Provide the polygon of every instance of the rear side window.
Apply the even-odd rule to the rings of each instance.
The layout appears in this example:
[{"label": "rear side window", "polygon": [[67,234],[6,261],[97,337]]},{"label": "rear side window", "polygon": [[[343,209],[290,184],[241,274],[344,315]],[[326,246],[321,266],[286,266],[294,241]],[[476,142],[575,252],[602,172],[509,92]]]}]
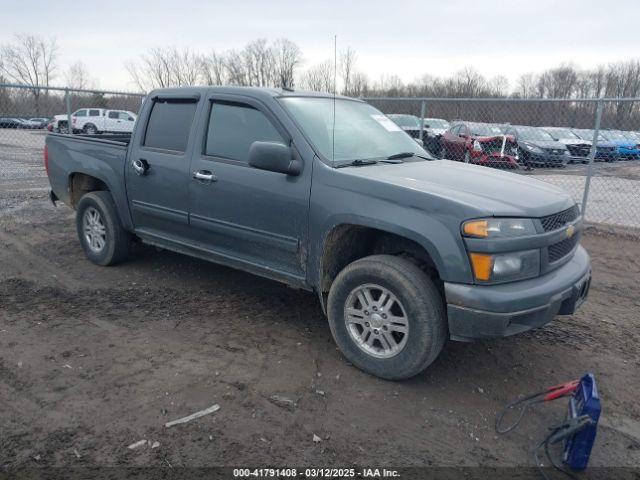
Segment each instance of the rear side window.
[{"label": "rear side window", "polygon": [[89,110],[89,116],[91,117],[95,117],[100,116],[100,110],[95,110]]},{"label": "rear side window", "polygon": [[266,141],[284,143],[283,138],[270,121],[261,111],[244,104],[215,102],[212,105],[205,149],[205,155],[221,157],[244,162],[248,162],[248,154],[251,144],[256,141]]},{"label": "rear side window", "polygon": [[189,134],[193,121],[197,104],[195,100],[166,100],[162,99],[154,102],[147,127],[143,145],[147,147],[178,152],[183,152],[186,150]]}]

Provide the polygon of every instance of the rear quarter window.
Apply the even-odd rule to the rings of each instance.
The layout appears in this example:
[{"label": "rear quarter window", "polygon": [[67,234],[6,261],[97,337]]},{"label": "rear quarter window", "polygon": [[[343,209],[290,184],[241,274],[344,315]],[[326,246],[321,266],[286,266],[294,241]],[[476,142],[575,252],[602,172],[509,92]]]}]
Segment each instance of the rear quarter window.
[{"label": "rear quarter window", "polygon": [[143,146],[158,149],[179,152],[184,152],[187,146],[189,134],[193,121],[196,109],[197,102],[193,100],[163,100],[155,100],[150,116],[144,138]]}]

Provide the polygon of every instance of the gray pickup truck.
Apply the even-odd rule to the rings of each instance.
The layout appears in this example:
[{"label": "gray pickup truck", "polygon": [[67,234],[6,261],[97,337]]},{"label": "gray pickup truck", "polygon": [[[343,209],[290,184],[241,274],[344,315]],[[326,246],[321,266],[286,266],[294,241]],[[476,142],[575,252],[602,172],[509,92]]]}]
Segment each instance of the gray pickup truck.
[{"label": "gray pickup truck", "polygon": [[438,356],[447,338],[464,341],[510,335],[544,325],[558,315],[572,314],[588,294],[591,275],[589,256],[579,244],[582,222],[579,209],[568,194],[544,182],[488,168],[434,158],[384,115],[367,103],[349,98],[282,90],[223,87],[160,89],[147,96],[131,137],[49,135],[46,140],[45,160],[54,202],[58,199],[76,209],[76,225],[80,243],[90,261],[103,266],[125,261],[135,240],[234,267],[316,293],[338,346],[350,362],[369,373],[388,379],[408,378],[423,370]]}]

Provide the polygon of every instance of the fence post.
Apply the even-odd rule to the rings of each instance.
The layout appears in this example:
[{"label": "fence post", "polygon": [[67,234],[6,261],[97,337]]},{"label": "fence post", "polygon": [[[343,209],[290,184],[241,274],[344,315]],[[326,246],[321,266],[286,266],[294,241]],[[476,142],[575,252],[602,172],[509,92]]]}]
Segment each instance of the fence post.
[{"label": "fence post", "polygon": [[69,89],[65,87],[65,99],[67,118],[67,133],[72,135],[73,131],[72,125],[71,110],[71,104],[70,100]]},{"label": "fence post", "polygon": [[589,192],[592,174],[593,174],[593,164],[595,160],[595,155],[596,153],[602,114],[603,102],[602,98],[599,98],[597,102],[594,133],[592,143],[592,145],[589,156],[589,162],[583,195],[581,212],[584,221]]},{"label": "fence post", "polygon": [[425,114],[426,104],[425,100],[422,100],[421,103],[420,127],[420,131],[419,136],[420,141],[423,142],[424,130],[424,120]]}]

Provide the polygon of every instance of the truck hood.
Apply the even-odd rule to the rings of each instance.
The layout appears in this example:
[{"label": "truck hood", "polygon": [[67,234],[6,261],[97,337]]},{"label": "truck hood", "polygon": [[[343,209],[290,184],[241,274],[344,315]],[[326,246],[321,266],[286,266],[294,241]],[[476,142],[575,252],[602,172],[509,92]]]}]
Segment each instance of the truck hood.
[{"label": "truck hood", "polygon": [[564,149],[565,147],[563,143],[558,141],[548,140],[542,140],[544,141],[537,140],[533,141],[527,140],[522,140],[520,143],[531,145],[537,147],[544,149]]},{"label": "truck hood", "polygon": [[[559,188],[531,177],[497,170],[490,168],[446,160],[411,162],[400,164],[379,164],[371,166],[343,168],[344,173],[377,181],[388,186],[410,190],[417,195],[424,193],[424,202],[418,201],[427,210],[433,205],[429,200],[429,196],[435,196],[442,200],[448,200],[464,205],[479,215],[538,217],[556,213],[572,206],[574,202],[568,194]],[[370,192],[384,191],[369,185]]]},{"label": "truck hood", "polygon": [[571,139],[565,138],[556,140],[564,145],[589,145],[589,147],[592,143],[591,141],[578,139]]}]

